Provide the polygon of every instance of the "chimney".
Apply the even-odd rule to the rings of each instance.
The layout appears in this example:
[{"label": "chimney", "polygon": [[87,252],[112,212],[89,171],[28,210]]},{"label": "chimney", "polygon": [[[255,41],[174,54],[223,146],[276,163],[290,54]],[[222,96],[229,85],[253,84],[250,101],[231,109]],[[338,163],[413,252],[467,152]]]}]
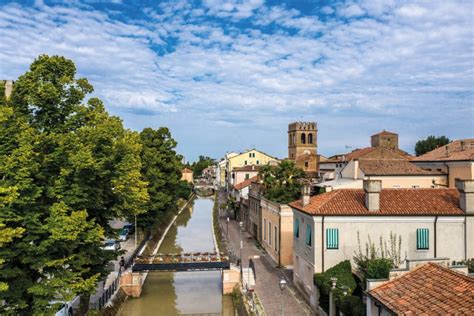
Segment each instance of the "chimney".
[{"label": "chimney", "polygon": [[310,194],[311,188],[309,184],[308,183],[304,183],[302,189],[302,197],[303,207],[307,206],[310,202]]},{"label": "chimney", "polygon": [[381,184],[381,180],[364,180],[363,182],[363,186],[365,194],[365,205],[370,212],[379,211],[380,209],[380,202]]},{"label": "chimney", "polygon": [[455,182],[456,187],[459,191],[459,207],[467,214],[474,214],[474,180],[466,180],[456,179]]}]

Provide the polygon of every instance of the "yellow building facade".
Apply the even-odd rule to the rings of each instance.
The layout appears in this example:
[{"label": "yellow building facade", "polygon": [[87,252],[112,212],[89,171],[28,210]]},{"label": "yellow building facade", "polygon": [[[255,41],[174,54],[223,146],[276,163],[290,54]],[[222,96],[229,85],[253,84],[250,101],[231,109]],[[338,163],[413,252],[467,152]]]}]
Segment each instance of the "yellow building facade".
[{"label": "yellow building facade", "polygon": [[237,167],[242,167],[248,165],[265,165],[273,163],[278,163],[279,161],[278,159],[255,149],[253,149],[239,154],[235,156],[229,157],[226,166],[226,183],[231,184],[230,182],[232,170]]}]

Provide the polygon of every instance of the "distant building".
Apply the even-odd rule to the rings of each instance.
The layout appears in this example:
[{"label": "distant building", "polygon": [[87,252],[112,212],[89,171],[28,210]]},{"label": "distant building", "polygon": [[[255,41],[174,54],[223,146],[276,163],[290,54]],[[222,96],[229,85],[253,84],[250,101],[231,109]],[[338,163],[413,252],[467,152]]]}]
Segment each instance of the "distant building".
[{"label": "distant building", "polygon": [[192,183],[194,182],[193,177],[193,171],[191,169],[187,168],[183,168],[182,171],[182,175],[181,180],[187,181],[188,183]]},{"label": "distant building", "polygon": [[460,139],[452,142],[444,146],[440,147],[421,156],[412,158],[411,162],[424,169],[432,171],[443,172],[448,174],[448,185],[451,189],[455,187],[455,179],[472,180],[474,179],[474,139]]},{"label": "distant building", "polygon": [[256,181],[252,181],[249,190],[249,196],[248,200],[249,202],[249,206],[248,210],[249,216],[248,226],[247,229],[253,237],[256,240],[261,243],[262,241],[262,214],[260,202],[263,195],[263,187],[260,183]]},{"label": "distant building", "polygon": [[246,180],[254,177],[258,174],[260,169],[260,165],[245,165],[247,166],[237,167],[233,168],[232,172],[231,173],[231,184],[233,185],[238,184]]},{"label": "distant building", "polygon": [[258,175],[254,175],[253,177],[245,179],[242,181],[232,186],[232,188],[230,194],[235,198],[236,202],[241,202],[239,201],[243,198],[248,198],[249,190],[251,183],[255,181],[258,181]]},{"label": "distant building", "polygon": [[317,126],[316,122],[294,122],[288,125],[288,159],[295,161],[296,166],[308,173],[312,173],[315,177],[318,170],[317,143]]},{"label": "distant building", "polygon": [[432,262],[420,261],[407,262],[407,268],[391,271],[389,280],[368,280],[367,285],[367,316],[392,315],[474,315],[474,278],[467,276],[467,267],[457,266],[449,267],[449,260],[440,259]]},{"label": "distant building", "polygon": [[474,257],[474,180],[457,180],[457,189],[382,189],[381,180],[364,180],[363,189],[340,189],[310,197],[307,193],[302,199],[288,204],[293,209],[293,249],[294,253],[293,266],[294,283],[314,308],[318,305],[318,291],[313,282],[314,273],[323,272],[344,260],[353,260],[354,253],[360,248],[358,237],[363,247],[369,236],[377,246],[379,237],[388,242],[391,233],[395,233],[402,238],[401,251],[402,259],[421,259],[446,257],[456,261],[462,261]]},{"label": "distant building", "polygon": [[4,96],[7,100],[8,99],[10,98],[13,91],[13,89],[14,81],[10,80],[0,80],[0,85],[3,86],[4,92]]},{"label": "distant building", "polygon": [[363,185],[363,180],[382,180],[382,188],[439,188],[447,187],[447,174],[441,171],[435,170],[426,170],[421,168],[407,160],[399,159],[354,159],[344,166],[336,179],[321,182],[316,184],[316,186],[326,188],[326,192],[336,189],[349,188],[357,188],[362,189]]},{"label": "distant building", "polygon": [[391,132],[390,132],[383,130],[384,131],[375,134],[371,136],[371,147],[383,147],[389,149],[395,150],[399,148],[398,141],[398,134]]}]

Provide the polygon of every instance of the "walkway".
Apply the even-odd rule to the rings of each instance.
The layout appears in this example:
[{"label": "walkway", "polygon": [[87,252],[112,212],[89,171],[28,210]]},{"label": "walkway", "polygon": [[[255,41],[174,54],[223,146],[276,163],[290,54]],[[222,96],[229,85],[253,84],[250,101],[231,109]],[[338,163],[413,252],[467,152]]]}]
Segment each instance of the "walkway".
[{"label": "walkway", "polygon": [[[270,316],[275,315],[280,315],[282,306],[284,315],[312,315],[310,307],[305,302],[297,293],[292,283],[291,277],[291,273],[278,268],[274,265],[269,257],[263,250],[259,249],[250,234],[246,232],[242,232],[243,246],[242,252],[243,264],[243,268],[248,267],[249,262],[248,258],[251,258],[254,263],[256,276],[256,282],[255,291],[260,299],[265,309],[266,314]],[[220,219],[222,226],[224,235],[228,235],[228,240],[235,254],[239,256],[240,248],[240,227],[237,221],[231,220],[228,227],[230,231],[226,232],[227,225],[226,220],[227,216],[223,215]],[[287,282],[287,286],[283,293],[281,291],[279,287],[279,279],[284,276]],[[224,205],[226,197],[224,192],[219,191],[219,203]],[[258,255],[259,259],[252,258]]]}]

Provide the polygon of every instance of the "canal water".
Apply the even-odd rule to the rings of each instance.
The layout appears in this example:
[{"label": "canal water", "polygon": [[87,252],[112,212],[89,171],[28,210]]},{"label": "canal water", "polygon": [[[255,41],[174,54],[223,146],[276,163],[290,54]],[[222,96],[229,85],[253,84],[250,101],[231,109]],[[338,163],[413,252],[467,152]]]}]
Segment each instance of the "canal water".
[{"label": "canal water", "polygon": [[[175,273],[165,272],[150,272],[145,281],[140,298],[129,298],[122,307],[119,315],[126,316],[151,315],[197,315],[201,314],[212,315],[234,315],[234,311],[231,296],[222,296],[222,277],[220,271],[210,271],[208,272],[179,272]],[[213,199],[207,198],[196,198],[193,203],[179,215],[175,223],[170,229],[158,251],[160,253],[203,252],[214,252],[214,242],[212,232],[212,219]]]}]

